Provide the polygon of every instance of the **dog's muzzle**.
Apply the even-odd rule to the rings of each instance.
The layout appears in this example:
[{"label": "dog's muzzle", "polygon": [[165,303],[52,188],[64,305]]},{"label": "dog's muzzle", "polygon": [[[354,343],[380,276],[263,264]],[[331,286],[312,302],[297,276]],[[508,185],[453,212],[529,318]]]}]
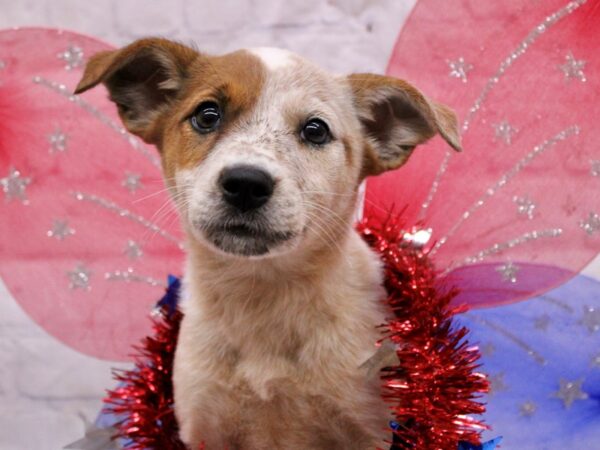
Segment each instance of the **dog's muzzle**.
[{"label": "dog's muzzle", "polygon": [[223,252],[240,256],[261,256],[267,254],[284,243],[296,236],[292,231],[275,229],[269,217],[274,213],[268,209],[276,187],[276,181],[270,173],[260,167],[244,164],[224,168],[216,181],[218,191],[221,195],[222,207],[217,209],[211,219],[206,221],[200,219],[196,224],[206,239]]}]

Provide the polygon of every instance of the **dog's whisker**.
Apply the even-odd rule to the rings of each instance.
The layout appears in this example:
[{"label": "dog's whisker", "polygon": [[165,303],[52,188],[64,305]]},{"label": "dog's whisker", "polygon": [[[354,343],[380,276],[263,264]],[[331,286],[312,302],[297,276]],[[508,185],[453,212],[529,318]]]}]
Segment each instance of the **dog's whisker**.
[{"label": "dog's whisker", "polygon": [[301,192],[303,193],[310,194],[310,193],[319,194],[324,194],[336,196],[351,197],[356,195],[356,193],[346,193],[348,194],[343,193],[339,193],[330,191],[314,190],[305,190]]},{"label": "dog's whisker", "polygon": [[[310,193],[328,195],[344,197],[349,197],[356,196],[356,193],[345,194],[327,191],[313,190],[307,190],[302,193],[312,194]],[[387,210],[374,202],[364,197],[363,200],[366,203],[380,211],[388,215],[391,211]]]},{"label": "dog's whisker", "polygon": [[309,222],[308,229],[311,225],[316,227],[325,235],[323,236],[319,233],[316,234],[328,245],[331,250],[335,252],[337,250],[344,260],[352,267],[352,264],[347,257],[343,249],[338,241],[335,237],[336,236],[335,232],[328,227],[324,222],[320,222],[320,218],[318,215],[314,214],[309,211],[305,211],[305,214],[308,219],[312,219]]},{"label": "dog's whisker", "polygon": [[136,199],[131,203],[136,204],[143,201],[156,196],[165,192],[171,191],[169,187],[165,187],[167,188],[161,189],[159,190],[140,198]]},{"label": "dog's whisker", "polygon": [[[167,218],[172,215],[177,218],[177,208],[175,202],[178,198],[183,196],[184,192],[180,192],[171,198],[167,199],[157,210],[152,216],[151,221],[153,221],[159,225]],[[147,230],[142,238],[144,243],[148,243],[157,235],[156,231]],[[167,229],[172,223],[172,219],[167,227],[163,227]]]},{"label": "dog's whisker", "polygon": [[333,220],[337,221],[337,223],[343,227],[347,227],[348,221],[341,216],[330,208],[320,204],[307,200],[303,200],[302,203],[306,206],[312,207],[322,212],[327,215]]}]

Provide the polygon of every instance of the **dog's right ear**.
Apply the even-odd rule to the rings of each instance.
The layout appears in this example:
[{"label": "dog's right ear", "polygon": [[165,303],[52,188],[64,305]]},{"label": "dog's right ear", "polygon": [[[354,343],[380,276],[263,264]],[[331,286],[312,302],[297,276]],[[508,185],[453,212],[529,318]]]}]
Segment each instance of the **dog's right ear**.
[{"label": "dog's right ear", "polygon": [[158,38],[149,38],[139,40],[119,50],[100,52],[91,57],[86,66],[84,74],[75,91],[77,95],[103,82],[110,94],[110,98],[117,106],[122,120],[128,130],[150,143],[156,143],[161,131],[156,128],[156,119],[165,109],[171,100],[176,96],[186,77],[190,66],[199,55],[195,50],[178,43]]},{"label": "dog's right ear", "polygon": [[394,169],[404,164],[416,146],[425,142],[436,134],[440,134],[447,143],[457,151],[461,151],[460,135],[456,116],[450,108],[428,99],[417,89],[406,81],[386,76],[371,74],[354,74],[347,77],[354,96],[354,103],[365,134],[370,144],[366,152],[363,170],[363,175],[376,175],[388,170]]}]

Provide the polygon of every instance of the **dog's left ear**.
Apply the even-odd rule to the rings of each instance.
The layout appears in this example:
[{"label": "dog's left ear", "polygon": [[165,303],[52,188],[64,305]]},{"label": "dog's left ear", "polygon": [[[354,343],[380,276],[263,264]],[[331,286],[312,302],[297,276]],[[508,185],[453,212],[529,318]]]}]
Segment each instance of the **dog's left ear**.
[{"label": "dog's left ear", "polygon": [[117,106],[122,120],[128,130],[150,143],[157,143],[160,132],[157,128],[156,118],[165,111],[169,104],[176,96],[185,81],[190,65],[200,56],[198,52],[181,44],[160,38],[145,38],[137,41],[119,50],[100,52],[91,57],[86,66],[84,74],[75,91],[76,95],[101,83],[105,84],[110,94],[110,98]]},{"label": "dog's left ear", "polygon": [[462,151],[456,116],[448,107],[429,100],[417,89],[405,81],[390,77],[372,74],[354,74],[347,77],[353,92],[355,107],[361,121],[369,143],[366,149],[364,175],[376,175],[390,169],[394,169],[404,164],[415,147],[439,133],[451,147],[458,151]]}]

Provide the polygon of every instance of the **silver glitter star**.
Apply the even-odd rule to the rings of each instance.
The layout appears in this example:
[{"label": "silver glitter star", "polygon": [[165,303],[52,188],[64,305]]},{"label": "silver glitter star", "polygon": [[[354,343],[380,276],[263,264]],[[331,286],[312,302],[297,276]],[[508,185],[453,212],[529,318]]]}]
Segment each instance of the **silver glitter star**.
[{"label": "silver glitter star", "polygon": [[62,241],[71,235],[75,235],[75,230],[69,227],[67,220],[61,220],[55,219],[51,230],[47,231],[47,236],[52,237],[58,240]]},{"label": "silver glitter star", "polygon": [[593,333],[600,330],[600,309],[594,307],[584,306],[583,316],[579,323],[587,328],[590,333]]},{"label": "silver glitter star", "polygon": [[512,283],[517,283],[517,274],[520,269],[510,261],[495,269],[502,275],[503,281],[508,281]]},{"label": "silver glitter star", "polygon": [[569,80],[573,79],[577,79],[585,83],[586,79],[585,73],[583,71],[587,62],[584,60],[576,60],[573,54],[569,51],[565,57],[566,63],[558,66],[563,73],[564,73],[565,79]]},{"label": "silver glitter star", "polygon": [[528,219],[533,219],[535,209],[537,205],[526,196],[524,197],[513,196],[513,201],[517,206],[517,213],[520,215],[527,216]]},{"label": "silver glitter star", "polygon": [[133,193],[142,187],[141,180],[141,175],[132,173],[126,173],[125,177],[121,184],[124,187],[130,192]]},{"label": "silver glitter star", "polygon": [[588,398],[588,394],[582,390],[583,379],[575,381],[569,381],[561,378],[559,382],[560,384],[560,388],[557,392],[553,393],[552,397],[558,398],[562,400],[564,405],[565,409],[570,409],[573,404],[576,400],[584,400]]},{"label": "silver glitter star", "polygon": [[491,124],[495,131],[495,136],[494,141],[500,140],[507,145],[511,145],[513,136],[518,133],[519,130],[515,127],[511,125],[508,121],[504,120],[502,122],[495,124]]},{"label": "silver glitter star", "polygon": [[463,57],[459,57],[457,60],[451,61],[447,61],[450,68],[449,76],[461,79],[465,84],[467,81],[467,74],[473,69],[473,65],[467,63]]},{"label": "silver glitter star", "polygon": [[537,405],[533,402],[531,401],[527,401],[522,404],[521,404],[519,408],[521,416],[530,417],[534,415],[537,409]]},{"label": "silver glitter star", "polygon": [[481,347],[481,354],[488,357],[493,355],[495,353],[496,349],[493,343],[486,343],[485,345]]},{"label": "silver glitter star", "polygon": [[539,330],[546,331],[551,321],[550,315],[544,314],[535,319],[534,322],[534,327]]},{"label": "silver glitter star", "polygon": [[594,212],[590,212],[588,218],[584,219],[579,222],[580,227],[590,236],[594,234],[595,232],[600,230],[600,215]]},{"label": "silver glitter star", "polygon": [[116,427],[100,428],[90,422],[81,415],[84,422],[85,430],[85,434],[83,438],[66,445],[63,449],[68,450],[121,450],[122,447],[117,440],[112,438],[117,433]]},{"label": "silver glitter star", "polygon": [[0,180],[0,184],[5,195],[6,200],[11,201],[9,200],[17,199],[21,200],[23,204],[27,204],[28,200],[26,194],[26,188],[31,182],[31,178],[26,177],[22,177],[20,172],[13,167],[9,167],[8,175]]},{"label": "silver glitter star", "polygon": [[91,272],[86,266],[79,262],[74,269],[66,273],[70,282],[69,287],[73,290],[77,289],[90,290],[89,284],[91,276]]},{"label": "silver glitter star", "polygon": [[64,133],[61,129],[57,127],[55,131],[47,137],[49,141],[51,147],[49,152],[53,154],[61,152],[60,153],[64,152],[67,148],[68,142],[68,135]]},{"label": "silver glitter star", "polygon": [[505,372],[500,372],[496,374],[489,377],[490,388],[489,390],[490,394],[494,394],[498,392],[505,391],[507,390],[507,386],[505,382]]},{"label": "silver glitter star", "polygon": [[596,177],[600,177],[600,160],[592,160],[590,161],[591,167],[590,172],[592,176]]},{"label": "silver glitter star", "polygon": [[133,240],[129,239],[128,239],[126,247],[124,251],[124,254],[128,256],[131,259],[137,259],[143,256],[143,252],[140,247],[138,243]]},{"label": "silver glitter star", "polygon": [[57,54],[58,58],[66,62],[65,69],[70,70],[81,66],[83,62],[84,54],[83,50],[79,46],[70,45],[67,49]]}]

